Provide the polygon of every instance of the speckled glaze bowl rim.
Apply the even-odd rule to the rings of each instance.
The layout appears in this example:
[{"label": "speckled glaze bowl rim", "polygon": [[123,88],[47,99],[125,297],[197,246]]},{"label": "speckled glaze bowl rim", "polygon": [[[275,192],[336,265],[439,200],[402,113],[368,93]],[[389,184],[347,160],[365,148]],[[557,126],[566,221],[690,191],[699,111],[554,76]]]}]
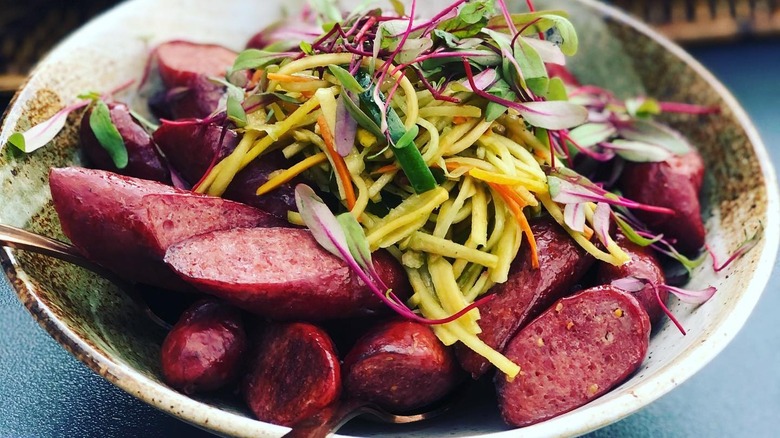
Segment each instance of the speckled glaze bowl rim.
[{"label": "speckled glaze bowl rim", "polygon": [[[707,70],[680,47],[644,24],[613,7],[591,0],[579,0],[594,11],[644,34],[691,68],[708,83],[730,109],[746,134],[759,161],[764,179],[767,201],[767,222],[764,228],[764,245],[753,275],[742,296],[730,313],[703,342],[684,351],[656,374],[653,385],[641,385],[636,389],[597,406],[584,408],[567,414],[565,422],[552,420],[522,429],[522,435],[529,437],[579,435],[602,427],[626,417],[670,391],[702,368],[721,352],[744,324],[765,288],[773,269],[780,237],[780,200],[775,172],[768,153],[751,121],[731,93]],[[278,436],[286,432],[287,428],[260,422],[207,405],[156,383],[130,367],[119,364],[91,347],[62,322],[37,296],[34,284],[16,262],[13,252],[7,249],[0,254],[6,274],[21,300],[33,316],[46,331],[76,357],[105,378],[130,394],[151,405],[198,427],[222,434],[261,436]],[[505,437],[517,436],[518,429],[479,435],[478,436]],[[13,112],[22,110],[15,103],[24,94],[24,88],[14,98],[4,118]],[[132,7],[133,1],[120,5],[95,20],[102,20],[116,13],[119,8]],[[38,73],[37,67],[31,77]],[[78,37],[78,33],[68,38]]]}]

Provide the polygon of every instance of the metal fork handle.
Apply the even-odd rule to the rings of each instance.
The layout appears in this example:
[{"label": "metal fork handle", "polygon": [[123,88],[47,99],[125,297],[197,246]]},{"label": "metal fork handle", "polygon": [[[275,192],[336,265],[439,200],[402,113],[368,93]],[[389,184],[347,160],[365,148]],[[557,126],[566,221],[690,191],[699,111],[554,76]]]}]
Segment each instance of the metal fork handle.
[{"label": "metal fork handle", "polygon": [[13,248],[37,253],[59,259],[87,269],[105,278],[116,285],[126,293],[143,311],[153,322],[168,331],[172,326],[154,313],[135,288],[133,284],[121,278],[111,271],[85,258],[75,246],[19,228],[4,224],[0,224],[0,246]]}]

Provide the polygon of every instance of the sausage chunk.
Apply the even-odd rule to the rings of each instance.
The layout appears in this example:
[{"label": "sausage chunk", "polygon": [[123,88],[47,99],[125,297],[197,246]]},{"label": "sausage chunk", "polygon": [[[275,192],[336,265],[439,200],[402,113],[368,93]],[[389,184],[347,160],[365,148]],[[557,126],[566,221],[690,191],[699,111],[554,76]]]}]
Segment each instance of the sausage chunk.
[{"label": "sausage chunk", "polygon": [[[539,269],[532,268],[530,253],[526,244],[511,265],[508,281],[495,286],[492,290],[496,297],[479,307],[481,317],[479,323],[482,330],[478,337],[498,351],[502,351],[507,342],[517,331],[556,300],[568,293],[570,289],[584,274],[593,263],[593,258],[580,248],[560,226],[549,218],[538,220],[531,225],[537,243],[539,259]],[[476,379],[485,374],[491,367],[490,362],[459,343],[456,347],[456,353],[462,367]]]},{"label": "sausage chunk", "polygon": [[635,210],[635,215],[654,231],[663,234],[667,240],[672,241],[677,249],[687,254],[693,254],[700,250],[705,242],[705,231],[701,215],[699,196],[704,174],[704,163],[698,152],[692,151],[684,155],[673,157],[664,162],[650,163],[628,163],[620,181],[620,186],[626,197],[641,203],[668,208],[675,211],[674,215]]},{"label": "sausage chunk", "polygon": [[129,109],[125,104],[117,103],[107,103],[111,120],[124,141],[128,156],[128,164],[122,169],[118,169],[106,150],[101,145],[90,126],[90,120],[93,110],[86,111],[81,121],[80,132],[81,147],[90,163],[94,167],[119,173],[125,175],[170,184],[171,180],[169,171],[158,151],[150,135],[132,116]]},{"label": "sausage chunk", "polygon": [[215,300],[203,300],[196,303],[186,311],[166,337],[161,350],[162,374],[168,384],[188,394],[219,389],[234,380],[242,367],[247,342],[241,314],[237,309]]},{"label": "sausage chunk", "polygon": [[154,140],[166,157],[173,168],[191,185],[196,184],[204,175],[218,154],[217,159],[221,159],[234,149],[238,143],[237,135],[231,130],[215,125],[207,124],[197,120],[177,121],[162,120],[160,126],[153,134]]},{"label": "sausage chunk", "polygon": [[208,77],[224,77],[227,69],[231,67],[237,55],[232,50],[216,45],[195,43],[184,41],[171,41],[159,45],[155,50],[153,55],[157,62],[159,72],[163,83],[167,89],[166,101],[170,106],[169,110],[174,118],[204,118],[217,108],[220,99],[224,93],[223,87],[210,81]]},{"label": "sausage chunk", "polygon": [[428,326],[416,322],[404,320],[392,320],[374,327],[361,338],[344,359],[344,379],[345,393],[351,398],[372,402],[392,412],[405,412],[429,405],[448,394],[460,382],[462,373],[457,365],[452,352],[442,344]]},{"label": "sausage chunk", "polygon": [[325,332],[319,327],[306,323],[290,323],[270,325],[261,337],[250,372],[243,385],[244,396],[252,412],[260,420],[286,426],[290,426],[305,418],[310,417],[339,398],[341,391],[341,374],[338,357],[332,342]]},{"label": "sausage chunk", "polygon": [[570,411],[609,391],[637,369],[643,361],[649,346],[650,323],[646,312],[631,295],[609,286],[599,286],[560,300],[518,333],[508,344],[504,354],[522,368],[520,374],[510,382],[504,373],[495,376],[500,411],[507,424],[518,427],[530,425]]},{"label": "sausage chunk", "polygon": [[49,180],[52,197],[63,231],[85,257],[111,270],[128,281],[143,283],[176,290],[189,290],[193,289],[162,262],[168,244],[210,231],[240,227],[279,225],[278,219],[252,207],[219,198],[194,194],[152,181],[128,177],[101,170],[70,167],[50,170]]},{"label": "sausage chunk", "polygon": [[[234,149],[239,142],[236,134],[219,126],[205,124],[197,120],[190,121],[164,121],[154,134],[154,139],[173,166],[189,184],[194,185],[202,178],[212,163],[222,159]],[[280,151],[270,151],[261,158],[253,161],[238,173],[228,187],[223,197],[259,208],[281,218],[286,219],[288,210],[297,211],[294,195],[294,187],[301,179],[297,178],[281,185],[274,190],[261,196],[256,195],[257,188],[268,181],[270,174],[282,168],[287,168],[292,165]]]},{"label": "sausage chunk", "polygon": [[[235,229],[204,234],[170,246],[164,260],[187,281],[203,292],[220,297],[242,309],[273,319],[288,320],[292,319],[321,320],[371,315],[385,309],[384,305],[344,262],[320,247],[308,230],[288,228],[256,228],[252,229]],[[402,267],[385,251],[377,251],[373,256],[378,273],[387,285],[400,297],[408,296],[410,288]]]},{"label": "sausage chunk", "polygon": [[[665,284],[666,279],[662,268],[652,249],[648,247],[642,247],[632,242],[622,234],[618,234],[616,241],[621,248],[629,255],[631,260],[624,265],[616,266],[606,263],[601,263],[598,268],[597,279],[599,284],[608,284],[615,280],[630,277],[646,280],[655,285]],[[652,326],[660,321],[664,313],[659,301],[666,303],[668,296],[668,291],[663,288],[655,288],[649,284],[642,289],[632,293],[649,315]],[[656,298],[656,289],[658,294]]]}]

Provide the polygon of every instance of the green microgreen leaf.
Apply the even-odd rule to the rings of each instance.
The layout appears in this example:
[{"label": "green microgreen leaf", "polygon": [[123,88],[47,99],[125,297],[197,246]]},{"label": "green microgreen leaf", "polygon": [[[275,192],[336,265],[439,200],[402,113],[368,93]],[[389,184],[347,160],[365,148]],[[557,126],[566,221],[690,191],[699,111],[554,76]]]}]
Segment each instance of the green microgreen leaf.
[{"label": "green microgreen leaf", "polygon": [[73,111],[83,108],[92,102],[93,93],[89,93],[90,99],[81,100],[75,103],[61,109],[49,118],[33,126],[24,132],[16,132],[9,136],[8,143],[12,146],[24,153],[30,153],[44,146],[54,139],[59,132],[64,128],[67,118]]},{"label": "green microgreen leaf", "polygon": [[101,100],[97,100],[94,105],[92,112],[89,118],[89,124],[91,129],[101,146],[107,151],[115,166],[119,169],[124,169],[128,163],[128,154],[124,140],[111,119],[109,109],[106,103]]},{"label": "green microgreen leaf", "polygon": [[542,96],[547,94],[549,80],[546,67],[541,57],[535,48],[521,37],[516,39],[513,48],[512,52],[520,68],[522,76],[529,89],[534,93]]},{"label": "green microgreen leaf", "polygon": [[558,15],[550,14],[545,14],[540,17],[540,22],[551,22],[552,24],[549,28],[554,28],[562,41],[560,43],[560,48],[564,55],[568,56],[572,56],[577,53],[579,41],[576,31],[572,23],[566,18]]},{"label": "green microgreen leaf", "polygon": [[348,249],[357,262],[363,269],[368,270],[372,269],[372,261],[370,247],[363,228],[354,217],[351,213],[344,213],[337,216],[336,218],[343,231],[347,241]]},{"label": "green microgreen leaf", "polygon": [[650,120],[639,119],[635,119],[627,124],[621,124],[618,128],[619,135],[628,140],[644,142],[656,145],[674,154],[682,155],[690,151],[691,147],[685,137],[673,129]]},{"label": "green microgreen leaf", "polygon": [[[488,93],[497,97],[507,100],[514,101],[516,98],[516,94],[510,88],[509,84],[504,79],[500,79],[487,90]],[[490,122],[495,120],[506,112],[508,108],[500,103],[489,101],[486,106],[485,115],[485,119]]]},{"label": "green microgreen leaf", "polygon": [[657,100],[651,98],[641,97],[633,98],[625,100],[626,112],[633,117],[644,118],[660,114],[662,111],[661,107]]},{"label": "green microgreen leaf", "polygon": [[585,122],[588,117],[588,112],[586,108],[566,101],[536,101],[523,103],[523,109],[518,109],[518,111],[525,121],[534,126],[551,130],[568,129],[579,125]]},{"label": "green microgreen leaf", "polygon": [[661,240],[663,236],[659,235],[652,239],[648,239],[643,237],[636,232],[626,221],[615,215],[614,218],[616,222],[622,231],[625,236],[632,242],[640,246],[645,247],[649,246]]},{"label": "green microgreen leaf", "polygon": [[449,33],[458,38],[467,38],[478,34],[488,23],[490,17],[494,12],[493,0],[483,0],[481,1],[473,1],[465,4],[459,11],[457,16],[443,21],[436,28]]},{"label": "green microgreen leaf", "polygon": [[348,90],[353,92],[360,93],[364,92],[365,90],[357,81],[353,75],[347,70],[337,65],[332,64],[328,66],[328,68],[331,74],[341,83],[342,87]]},{"label": "green microgreen leaf", "polygon": [[229,71],[228,76],[230,76],[235,72],[243,70],[254,69],[260,68],[272,63],[277,60],[288,56],[288,54],[283,52],[273,52],[265,50],[253,49],[246,49],[238,54],[233,65]]},{"label": "green microgreen leaf", "polygon": [[585,148],[589,148],[599,143],[606,141],[610,138],[617,132],[613,125],[606,123],[586,123],[575,128],[569,132],[569,137],[581,147]]},{"label": "green microgreen leaf", "polygon": [[547,100],[552,101],[568,101],[568,95],[565,84],[561,78],[557,77],[552,77],[549,81],[546,97]]},{"label": "green microgreen leaf", "polygon": [[399,0],[390,0],[392,6],[396,14],[400,17],[404,16],[406,15],[405,11],[405,7],[403,3]]},{"label": "green microgreen leaf", "polygon": [[245,111],[242,105],[241,100],[232,95],[228,95],[226,105],[227,117],[239,128],[243,128],[247,123],[247,116]]},{"label": "green microgreen leaf", "polygon": [[[554,22],[544,17],[551,15],[561,16],[559,17],[568,18],[568,12],[561,10],[545,10],[541,11],[511,14],[512,23],[519,29],[525,29],[523,35],[531,35],[546,31],[554,25]],[[503,15],[497,15],[490,18],[488,23],[488,27],[498,29],[506,28],[507,26]]]},{"label": "green microgreen leaf", "polygon": [[314,54],[314,50],[312,44],[306,41],[301,41],[300,45],[299,46],[302,52],[307,55],[312,55]]},{"label": "green microgreen leaf", "polygon": [[370,132],[381,142],[383,141],[385,137],[380,128],[372,118],[365,113],[353,99],[353,97],[348,93],[342,93],[345,97],[344,102],[347,109],[352,117],[356,120],[359,125]]},{"label": "green microgreen leaf", "polygon": [[666,149],[655,144],[639,141],[617,139],[609,143],[609,148],[614,150],[618,155],[626,160],[634,162],[661,162],[671,158],[672,153]]}]

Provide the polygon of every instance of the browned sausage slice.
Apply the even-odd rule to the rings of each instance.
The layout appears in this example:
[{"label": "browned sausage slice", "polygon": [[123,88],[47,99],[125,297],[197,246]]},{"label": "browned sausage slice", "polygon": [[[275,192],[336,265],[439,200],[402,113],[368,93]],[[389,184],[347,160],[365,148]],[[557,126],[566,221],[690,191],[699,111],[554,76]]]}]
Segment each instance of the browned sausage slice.
[{"label": "browned sausage slice", "polygon": [[175,118],[204,118],[214,111],[224,93],[224,87],[209,80],[210,77],[222,78],[235,60],[237,53],[220,46],[208,44],[200,44],[184,41],[171,41],[160,45],[155,49],[153,56],[156,60],[163,83],[167,89],[163,104],[169,104],[167,111]]},{"label": "browned sausage slice", "polygon": [[158,63],[158,68],[164,84],[167,88],[186,87],[196,77],[202,75],[209,76],[224,77],[225,73],[234,63],[237,53],[220,45],[194,43],[187,41],[177,40],[160,44],[155,50],[153,56],[155,56]]},{"label": "browned sausage slice", "polygon": [[[220,160],[234,149],[238,142],[238,137],[231,130],[225,130],[223,139],[223,127],[205,124],[196,120],[186,121],[164,121],[154,134],[154,139],[168,159],[174,169],[178,171],[185,180],[194,185],[202,178],[218,153]],[[223,195],[225,198],[254,206],[286,220],[288,210],[297,211],[294,196],[294,186],[302,180],[297,178],[262,196],[256,196],[256,189],[266,182],[272,172],[292,166],[280,151],[271,151],[251,163],[238,173]]]},{"label": "browned sausage slice", "polygon": [[[220,297],[245,310],[274,319],[291,319],[322,320],[374,314],[386,308],[382,303],[343,261],[321,248],[307,230],[288,228],[256,228],[225,230],[206,234],[175,244],[168,249],[165,260],[175,271],[201,291]],[[387,252],[374,252],[374,260],[378,273],[399,297],[408,296],[410,287],[402,268]]]},{"label": "browned sausage slice", "polygon": [[560,300],[518,333],[508,344],[504,354],[521,368],[520,374],[510,382],[505,374],[498,373],[495,378],[501,414],[508,425],[518,427],[530,425],[570,411],[605,393],[618,384],[638,368],[644,359],[649,345],[650,323],[646,312],[632,296],[610,286],[599,286]]},{"label": "browned sausage slice", "polygon": [[416,322],[404,320],[392,320],[374,327],[361,338],[345,358],[343,373],[345,392],[350,398],[372,402],[394,413],[411,411],[435,402],[450,392],[460,382],[462,371],[458,368],[451,350],[443,345],[428,326]]},{"label": "browned sausage slice", "polygon": [[[630,277],[646,280],[655,285],[663,284],[666,280],[663,270],[651,247],[642,247],[632,242],[619,232],[616,241],[619,245],[630,257],[630,261],[624,265],[616,266],[606,263],[600,263],[597,275],[598,284],[608,284],[615,280]],[[664,313],[656,295],[656,289],[662,302],[666,303],[668,292],[665,288],[655,288],[649,284],[642,289],[632,293],[647,312],[653,325],[659,322]]]},{"label": "browned sausage slice", "polygon": [[339,398],[341,391],[341,374],[338,357],[331,340],[323,330],[316,326],[306,323],[273,324],[267,328],[259,343],[249,375],[243,385],[243,393],[249,407],[258,419],[280,425],[290,426],[316,413]]},{"label": "browned sausage slice", "polygon": [[668,208],[676,212],[672,215],[637,210],[633,212],[653,231],[664,234],[665,238],[676,241],[675,248],[687,254],[697,253],[705,244],[705,231],[701,215],[699,196],[704,174],[704,165],[701,156],[694,150],[687,154],[680,156],[675,156],[664,162],[654,163],[628,163],[621,177],[620,185],[626,197],[641,203]]},{"label": "browned sausage slice", "polygon": [[119,103],[108,103],[111,120],[124,141],[128,156],[128,162],[126,167],[122,169],[117,168],[107,152],[100,144],[90,125],[91,109],[84,114],[80,128],[80,137],[82,149],[90,162],[94,167],[119,173],[129,176],[161,182],[167,184],[171,182],[169,170],[158,152],[150,134],[133,118],[127,105]]},{"label": "browned sausage slice", "polygon": [[[540,267],[536,270],[532,267],[528,248],[525,244],[512,264],[507,282],[495,286],[492,290],[496,297],[479,308],[481,317],[479,323],[482,330],[478,337],[498,351],[502,351],[507,342],[517,331],[556,300],[568,293],[570,288],[579,280],[593,263],[593,258],[580,248],[560,226],[549,218],[538,220],[531,226],[537,243]],[[456,353],[462,367],[476,379],[486,373],[492,367],[487,360],[460,344],[456,348]]]},{"label": "browned sausage slice", "polygon": [[194,194],[155,182],[120,175],[106,171],[72,167],[50,170],[50,185],[53,202],[65,234],[85,257],[113,271],[129,281],[150,284],[168,289],[187,290],[192,288],[161,262],[167,246],[174,241],[211,231],[238,227],[278,225],[278,220],[255,208],[218,198]]},{"label": "browned sausage slice", "polygon": [[222,158],[238,144],[238,137],[232,130],[224,129],[220,126],[206,124],[196,120],[178,121],[171,121],[163,120],[153,135],[154,140],[175,170],[179,172],[183,179],[192,185],[196,184],[204,175],[214,160],[216,154],[222,152],[218,158]]},{"label": "browned sausage slice", "polygon": [[184,313],[165,339],[161,351],[162,370],[165,381],[170,385],[188,394],[219,389],[231,382],[237,377],[242,366],[246,347],[246,336],[240,312],[232,307],[214,300],[203,300],[196,303]]}]

